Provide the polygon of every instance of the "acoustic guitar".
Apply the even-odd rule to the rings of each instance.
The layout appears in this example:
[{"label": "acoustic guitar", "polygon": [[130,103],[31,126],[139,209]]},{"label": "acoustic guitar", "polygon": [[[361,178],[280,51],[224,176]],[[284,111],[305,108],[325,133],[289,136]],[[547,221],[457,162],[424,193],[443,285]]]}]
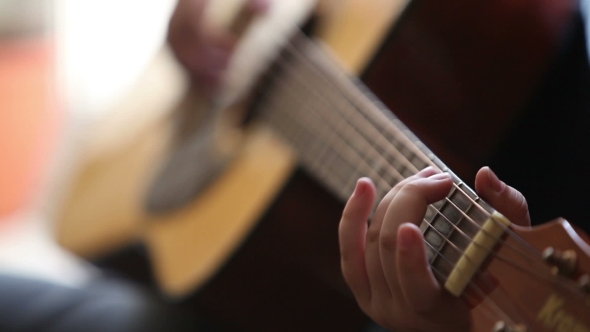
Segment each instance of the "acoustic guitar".
[{"label": "acoustic guitar", "polygon": [[[431,151],[358,80],[351,78],[328,48],[293,30],[280,44],[281,50],[265,74],[253,107],[254,119],[238,134],[226,128],[228,112],[215,112],[208,134],[186,134],[187,123],[176,123],[179,112],[158,119],[123,144],[108,146],[107,154],[95,154],[84,163],[62,208],[57,237],[64,246],[86,259],[95,259],[138,239],[147,245],[155,275],[164,294],[190,302],[209,319],[231,330],[358,330],[367,321],[348,292],[340,274],[336,230],[343,203],[360,176],[370,176],[376,184],[380,198],[398,182],[429,165],[452,174],[456,184],[446,199],[430,206],[422,224],[432,270],[447,290],[457,296],[477,295],[482,301],[473,311],[475,331],[585,331],[589,329],[590,248],[563,219],[531,230],[514,226],[481,199],[435,155],[442,151],[452,157],[460,150],[444,139]],[[537,64],[523,67],[518,79],[511,79],[509,96],[496,103],[517,110],[551,56],[552,39],[536,47],[547,50]],[[407,7],[390,40],[415,17],[424,19],[440,8],[439,14],[470,7],[467,1],[456,1],[448,8],[417,0]],[[168,172],[184,173],[178,151],[184,151],[186,164],[194,165],[195,156],[185,157],[193,150],[200,156],[221,155],[213,168],[204,161],[203,167],[218,170],[209,176],[186,177]],[[497,281],[490,295],[473,281],[485,270]],[[364,76],[379,76],[378,62],[388,54],[387,42]],[[464,166],[462,174],[468,174],[476,163],[456,157],[447,159]],[[193,187],[194,199],[170,191],[180,186]],[[172,179],[191,179],[194,183],[160,184],[167,176]],[[564,20],[573,7],[560,5],[556,15]],[[510,117],[499,125],[502,129],[488,136],[496,137],[510,126]],[[378,8],[378,2],[362,1],[362,8]],[[388,17],[396,16],[398,6],[388,5]],[[284,1],[286,12],[293,12],[291,5],[304,2]],[[502,80],[492,81],[502,97]],[[155,197],[172,201],[161,205]],[[533,2],[522,1],[521,11]],[[497,12],[510,6],[497,4]],[[327,37],[331,28],[323,27]],[[490,54],[491,59],[505,54]],[[454,17],[467,18],[465,13]]]}]

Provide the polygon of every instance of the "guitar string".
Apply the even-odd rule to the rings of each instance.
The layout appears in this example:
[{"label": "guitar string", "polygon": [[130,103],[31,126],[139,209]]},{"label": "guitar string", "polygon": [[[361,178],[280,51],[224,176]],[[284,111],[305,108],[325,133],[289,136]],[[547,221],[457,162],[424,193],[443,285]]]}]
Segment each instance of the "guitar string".
[{"label": "guitar string", "polygon": [[[491,218],[494,222],[498,223],[500,226],[504,228],[506,232],[517,240],[522,245],[531,252],[528,253],[533,255],[532,260],[532,261],[539,264],[540,265],[544,268],[546,268],[545,264],[538,262],[539,254],[536,250],[529,245],[515,233],[504,225],[498,222],[495,218]],[[473,203],[471,204],[474,205],[485,214],[489,214],[489,212],[484,209],[478,202],[465,193],[463,189],[459,187],[464,184],[462,182],[458,184],[453,184],[456,190]],[[368,112],[361,110],[363,109],[359,109],[365,117],[369,115],[373,117],[378,114],[383,116],[384,115],[389,115],[390,117],[385,119],[390,121],[379,121],[386,124],[390,122],[393,120],[398,122],[398,127],[401,122],[395,118],[391,118],[391,114],[385,113],[376,112],[372,112],[366,113]],[[425,157],[422,161],[426,160],[427,163],[431,165],[440,170],[440,167],[438,167],[433,159],[428,159],[430,158],[426,157],[424,151],[418,149],[418,153],[415,154],[416,158],[420,156]],[[575,292],[578,294],[580,293],[575,291],[578,289],[570,282],[570,285],[564,284],[566,285],[562,285],[567,290],[571,292]],[[467,220],[476,225],[476,227],[480,228],[480,231],[487,233],[487,231],[483,230],[481,230],[481,227],[475,221],[470,218],[472,217],[467,216]],[[401,154],[401,152],[397,150],[393,152],[402,155],[402,160],[406,160],[409,164],[415,167],[415,165],[410,162],[409,161],[406,157],[405,155]],[[382,179],[385,184],[386,184],[385,188],[387,188],[383,191],[387,191],[392,186],[385,179]],[[509,244],[509,248],[510,247],[518,253],[519,253],[525,257],[527,256],[518,249]],[[287,61],[284,59],[282,59],[282,56],[279,56],[279,60],[283,61]],[[286,45],[291,48],[295,46],[290,44]],[[451,224],[454,228],[458,228],[452,222]],[[370,165],[368,165],[370,170],[374,171]],[[400,137],[407,139],[408,139],[408,137],[404,137],[403,135]],[[461,213],[465,213],[462,210],[458,209]],[[506,242],[502,239],[499,239],[499,241],[504,242]],[[343,79],[349,80],[348,76]],[[377,176],[381,178],[380,174],[377,173]],[[411,145],[408,147],[413,148],[415,147]],[[320,73],[322,72],[320,67],[319,69],[318,67]],[[401,132],[402,131],[398,129],[400,128],[394,128],[396,129]],[[444,199],[448,201],[449,201],[448,197]],[[377,184],[379,188],[384,188],[382,187]],[[518,266],[515,262],[513,265]],[[568,290],[567,286],[571,286]],[[339,92],[342,93],[344,92],[336,90]],[[394,170],[399,173],[397,169]],[[299,50],[295,50],[296,53]],[[399,134],[393,134],[397,136]],[[343,195],[343,192],[339,194]],[[375,122],[374,124],[371,125],[375,125]],[[403,123],[402,126],[400,127],[403,127]],[[381,134],[382,136],[382,133],[378,133]],[[378,150],[377,153],[379,154]],[[330,84],[330,82],[327,83]],[[326,150],[325,147],[324,150]],[[455,205],[454,202],[453,205]],[[480,198],[475,198],[478,199]],[[491,253],[494,254],[496,253]]]},{"label": "guitar string", "polygon": [[[462,183],[458,184],[454,184],[454,187],[468,199],[477,208],[491,219],[502,227],[505,231],[509,231],[511,235],[524,244],[526,249],[530,249],[529,250],[533,257],[533,259],[538,259],[541,255],[535,250],[527,244],[518,236],[514,233],[507,227],[493,218],[489,213],[489,212],[482,208],[478,202],[473,199],[468,195],[459,187]],[[483,230],[480,225],[467,215],[450,200],[447,197],[446,200],[456,207],[461,214],[465,215],[466,219],[472,223],[482,231],[486,232],[488,231]],[[287,45],[288,48],[296,57],[301,58],[300,51],[292,45]],[[401,159],[406,161],[411,167],[415,168],[415,166],[402,154],[397,151],[393,151],[401,155]],[[316,73],[321,73],[323,69],[316,65]],[[495,240],[504,241],[496,237],[488,233],[488,235],[495,238]],[[431,160],[426,161],[434,166],[438,168]],[[308,58],[303,57],[305,61],[300,62],[311,62]],[[327,80],[329,85],[332,85],[330,80]],[[521,251],[509,245],[516,251]],[[340,107],[335,109],[340,110]],[[344,92],[340,94],[345,95]],[[418,151],[422,154],[424,152]],[[523,255],[525,254],[521,252]]]},{"label": "guitar string", "polygon": [[[524,270],[521,266],[517,264],[512,262],[511,266],[512,265],[535,277],[540,277],[534,271],[528,270]],[[292,119],[292,120],[297,122],[301,122],[301,117],[297,117]],[[279,118],[281,118],[277,112],[271,112],[269,113]],[[507,259],[500,255],[495,255],[499,257],[503,261],[511,261]],[[552,282],[549,280],[544,276],[540,276],[541,280],[546,281]],[[286,115],[292,117],[295,112],[286,112]],[[274,95],[276,100],[280,101],[278,94]],[[449,239],[445,237],[441,237],[446,241],[449,242]],[[309,121],[313,124],[317,124],[317,121]],[[432,247],[432,245],[426,241],[425,242],[426,244]],[[439,255],[444,256],[437,250],[435,250]],[[436,231],[439,232],[435,227],[432,228]],[[305,126],[306,123],[302,123],[302,126]],[[466,257],[468,260],[469,258],[467,255]],[[289,91],[287,88],[285,91]],[[336,137],[333,134],[332,137]],[[453,227],[457,227],[454,224]],[[294,94],[290,94],[291,96]]]},{"label": "guitar string", "polygon": [[[533,248],[507,227],[504,224],[500,223],[494,218],[475,200],[465,193],[463,189],[459,187],[463,184],[462,182],[458,184],[454,184],[454,187],[466,198],[471,201],[471,205],[475,207],[485,214],[495,222],[519,242],[527,250],[534,260],[538,260],[540,253]],[[330,86],[331,85],[336,90],[346,97],[346,95],[333,86],[334,80],[329,80],[324,78]],[[310,63],[315,66],[315,64],[307,58],[303,56],[303,62]],[[511,245],[508,245],[514,250],[526,257],[526,255],[521,251],[515,248]],[[467,219],[481,229],[480,225],[473,221],[473,219],[467,216]],[[427,162],[436,167],[435,163],[431,159],[426,157]],[[318,73],[322,74],[322,68],[316,65],[315,68]],[[299,53],[299,49],[293,48],[291,44],[291,51],[295,53]],[[342,77],[341,80],[337,80],[337,82],[346,82],[347,77]],[[371,117],[379,113],[377,112],[370,112]],[[360,111],[366,116],[368,112],[358,109]],[[407,159],[405,155],[401,154],[401,159]],[[459,208],[456,209],[463,214],[466,214]],[[415,167],[412,163],[408,161],[408,165]],[[419,150],[419,154],[424,155],[423,151]],[[450,200],[449,200],[451,204],[456,205]],[[497,240],[501,240],[494,236],[493,237]],[[300,53],[298,57],[301,57]],[[484,232],[488,232],[484,230]]]},{"label": "guitar string", "polygon": [[[494,300],[486,296],[486,294],[479,289],[477,285],[471,281],[475,279],[471,279],[468,285],[473,291],[480,294],[483,300],[483,305],[491,308],[498,307]],[[488,309],[492,312],[492,317],[503,317],[506,322],[510,322],[512,320],[506,319],[506,313],[502,315],[494,313],[492,309]],[[295,112],[286,112],[290,116],[292,121],[297,121],[302,122],[301,117],[294,117]],[[287,122],[285,118],[280,116],[274,112],[270,112],[278,118],[283,120],[283,122]],[[439,251],[435,250],[443,259],[450,260],[446,256]],[[318,122],[310,118],[309,122],[316,124]],[[279,95],[273,95],[277,98],[275,99],[280,101]],[[481,270],[477,270],[477,275],[481,275]],[[431,265],[430,267],[438,271],[436,267]],[[430,247],[432,247],[431,243],[425,242]],[[286,128],[292,127],[287,125]],[[289,104],[293,107],[293,103]],[[308,123],[303,123],[301,124],[305,125]],[[438,272],[443,275],[441,271]],[[445,240],[449,240],[445,238]]]},{"label": "guitar string", "polygon": [[[393,149],[393,153],[398,155],[398,159],[404,162],[412,168],[415,168],[417,172],[416,166],[407,159],[400,151],[394,150]],[[377,132],[377,133],[376,137],[380,138],[384,138],[381,133]],[[361,136],[362,139],[366,141],[367,139],[364,135],[360,134],[356,136]],[[457,186],[459,185],[455,184],[454,185],[460,192],[464,192]],[[428,161],[431,165],[436,167],[435,163],[434,165],[429,159]],[[336,107],[336,109],[341,110],[341,108]],[[353,125],[352,130],[356,130]],[[387,147],[391,147],[389,142]],[[396,169],[394,170],[398,173],[400,172]],[[384,158],[381,154],[379,157]],[[469,220],[473,221],[470,217]],[[299,52],[296,49],[295,52]],[[349,120],[349,122],[353,122],[351,121]],[[386,158],[385,161],[387,162]],[[421,150],[420,153],[422,152]]]},{"label": "guitar string", "polygon": [[[473,280],[469,281],[468,287],[479,295],[481,299],[481,303],[480,305],[484,303],[488,306],[486,312],[486,316],[492,320],[495,320],[494,315],[496,315],[513,326],[517,325],[515,323],[509,315],[493,301],[486,294]],[[439,280],[443,283],[447,282],[448,277],[434,267],[430,266],[435,273],[439,275]],[[449,265],[453,266],[453,263],[447,258],[443,255],[440,256],[449,263]],[[467,292],[464,292],[463,295],[466,301],[468,296]],[[478,275],[483,278],[483,273],[478,270]],[[427,244],[434,250],[436,250],[431,244]]]},{"label": "guitar string", "polygon": [[[299,59],[303,63],[307,65],[310,63],[315,66],[315,64],[308,59],[304,57],[299,53],[301,52],[290,44],[289,48]],[[396,150],[392,151],[399,155],[399,159],[403,160],[408,165],[413,168],[417,171],[418,170],[413,163],[410,162],[405,155]],[[325,77],[320,77],[325,80],[327,84],[331,86],[336,92],[338,92],[346,98],[348,99],[346,94],[338,90],[333,84],[333,80],[326,79]],[[435,163],[424,155],[423,151],[418,150],[419,154],[426,158],[426,163],[428,163],[432,166],[439,168]],[[454,182],[454,187],[460,192],[464,194],[468,198],[469,198],[459,186],[461,184],[455,184]],[[322,73],[322,69],[317,64],[314,68],[316,73]],[[377,131],[377,137],[386,139],[383,134]],[[386,148],[389,148],[391,144],[386,140],[387,145]],[[483,210],[484,213],[488,215],[488,218],[491,217],[487,211]],[[472,202],[479,206],[477,202],[474,201]],[[470,217],[469,219],[470,221],[474,222]],[[357,110],[362,111],[361,109],[357,108]],[[341,110],[340,108],[336,108],[337,110]],[[367,139],[365,136],[364,138],[366,141]],[[351,101],[350,104],[354,104]]]},{"label": "guitar string", "polygon": [[[536,271],[526,268],[520,264],[518,264],[507,258],[503,255],[499,253],[495,253],[494,257],[498,259],[509,264],[515,268],[527,274],[532,277],[538,278],[542,281],[551,283],[553,280],[550,274],[546,275],[540,274]],[[425,218],[423,221],[425,222],[432,228],[449,244],[458,249],[458,248],[453,242],[448,239],[430,222]],[[449,221],[452,226],[467,239],[470,240],[470,238],[455,225]],[[473,242],[473,244],[481,248],[491,251],[493,250],[493,248],[489,248],[477,242]],[[469,255],[463,255],[472,265],[477,266],[473,261]],[[458,250],[459,254],[464,254],[466,251]],[[444,218],[446,219],[446,215],[445,217],[444,214],[439,214]],[[428,243],[427,241],[424,242]]]},{"label": "guitar string", "polygon": [[[466,219],[470,219],[471,218],[467,215],[451,201],[450,201],[453,206],[462,213],[463,213]],[[450,224],[456,229],[458,229],[458,227],[452,223]],[[448,241],[449,240],[444,237],[446,236],[441,236],[444,238]],[[440,214],[441,214],[439,210],[438,212]],[[448,220],[446,217],[444,218]],[[502,260],[506,260],[505,258]],[[473,219],[472,222],[474,222]],[[434,227],[433,227],[433,228],[437,229]],[[441,233],[439,232],[438,232],[439,234]],[[489,249],[488,247],[487,249]]]},{"label": "guitar string", "polygon": [[[455,248],[459,254],[464,254],[464,251],[456,246],[450,239],[445,236],[428,221],[429,220],[424,219],[425,222],[438,233],[441,235],[441,238]],[[312,120],[308,120],[307,123],[301,123],[304,125],[313,125],[319,122]],[[436,210],[442,217],[446,219],[446,216],[440,212],[441,211]],[[301,121],[299,116],[298,118],[293,118],[293,121]],[[473,265],[475,264],[470,257],[466,256],[468,260],[470,260]],[[285,112],[289,115],[295,114],[293,112]],[[352,160],[357,159],[355,156],[351,156]],[[277,112],[269,112],[276,116]],[[471,239],[465,233],[465,237],[470,240]],[[279,94],[275,94],[277,101]],[[280,85],[286,86],[282,81]],[[436,252],[440,255],[440,250]],[[289,95],[292,97],[295,95],[291,94]],[[302,106],[306,106],[301,103],[300,104]],[[464,234],[462,230],[458,230],[461,232]],[[341,178],[344,182],[346,180]],[[432,245],[426,241],[429,245]],[[452,226],[456,227],[455,225]]]},{"label": "guitar string", "polygon": [[[464,214],[464,212],[460,209],[458,209],[456,205],[447,197],[444,199],[449,202],[463,214],[465,215],[466,219],[477,226],[481,231],[481,226],[476,222],[469,216]],[[415,168],[415,166],[405,158],[405,156],[397,151],[393,151],[398,155],[398,159],[405,161],[411,166],[409,167]],[[361,134],[359,134],[357,130],[352,125],[351,128],[355,131],[356,131],[357,136],[366,141],[366,138]],[[398,177],[403,179],[404,177],[397,169],[393,168],[389,168],[391,172],[391,169],[397,173]],[[379,157],[383,159],[385,158],[376,151],[371,149],[368,149],[369,151],[376,152],[378,156]],[[391,185],[391,184],[384,180],[381,175],[377,173],[378,176],[385,182],[387,186]],[[291,68],[288,69],[296,76],[295,69]],[[455,184],[454,183],[455,188],[460,191],[462,190]],[[342,108],[336,107],[335,107],[337,110]],[[387,163],[387,159],[383,160]],[[330,122],[329,119],[325,119],[329,122]],[[323,101],[327,103],[325,100]],[[435,166],[437,165],[432,165]]]},{"label": "guitar string", "polygon": [[[482,305],[486,306],[485,314],[490,321],[496,321],[498,317],[505,322],[513,326],[516,325],[515,321],[494,301],[474,282],[475,278],[469,281],[468,288],[462,295],[462,296],[467,302],[471,296],[469,290],[473,291],[481,299],[479,303],[480,309]],[[441,283],[445,283],[448,279],[441,271],[431,265],[430,267],[434,273],[438,275],[437,278]],[[452,267],[453,263],[442,254],[443,259]],[[486,278],[481,271],[477,271],[477,276],[483,279]],[[492,291],[494,291],[501,286],[497,284]],[[433,250],[436,250],[431,244],[427,243]],[[506,296],[502,293],[501,297],[506,298]]]},{"label": "guitar string", "polygon": [[[443,236],[440,236],[446,240],[448,240],[445,236],[441,234]],[[439,214],[443,214],[437,209],[436,209]],[[443,216],[448,222],[448,218],[445,218],[447,217],[443,215]],[[455,227],[457,226],[451,223],[453,226],[453,227],[457,228]],[[401,177],[401,174],[400,176],[398,172],[398,176]],[[317,122],[315,121],[310,121],[313,122]],[[394,169],[394,171],[398,171],[396,170]],[[471,240],[470,237],[469,239]],[[435,228],[434,226],[433,228]],[[439,233],[440,235],[440,232]]]},{"label": "guitar string", "polygon": [[[511,322],[513,321],[508,317],[506,313],[501,310],[493,301],[491,301],[486,297],[484,292],[474,283],[471,281],[468,283],[472,290],[480,295],[482,299],[482,305],[484,305],[486,310],[483,313],[487,316],[493,320],[493,319],[497,317],[501,317],[504,321]],[[430,266],[431,269],[439,275],[439,280],[445,281],[447,277],[444,273],[439,271],[435,266]],[[447,257],[436,249],[429,243],[426,244],[439,254],[438,255],[448,262],[452,266],[453,264]],[[286,122],[284,117],[279,117],[274,111],[270,113],[280,120],[281,124],[285,124],[283,123]],[[292,117],[295,112],[286,112]],[[308,122],[317,123],[317,121],[310,120]],[[278,96],[275,94],[276,100],[280,100]],[[294,121],[298,120],[298,118],[293,118]],[[289,128],[288,124],[285,128]]]}]

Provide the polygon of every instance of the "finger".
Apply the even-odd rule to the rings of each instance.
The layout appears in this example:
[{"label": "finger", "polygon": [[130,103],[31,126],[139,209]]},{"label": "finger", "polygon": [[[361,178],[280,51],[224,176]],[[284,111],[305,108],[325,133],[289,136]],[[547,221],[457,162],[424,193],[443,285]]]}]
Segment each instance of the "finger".
[{"label": "finger", "polygon": [[380,229],[381,221],[390,203],[393,198],[402,187],[407,183],[418,179],[425,178],[432,176],[441,172],[432,167],[427,167],[422,170],[416,174],[405,179],[399,182],[395,187],[390,190],[379,205],[375,213],[373,218],[372,223],[377,225]]},{"label": "finger", "polygon": [[452,186],[452,179],[450,175],[446,173],[439,173],[426,178],[420,178],[407,183],[403,185],[395,196],[391,201],[384,216],[384,225],[382,225],[380,242],[382,246],[390,244],[392,245],[390,249],[394,249],[395,245],[397,228],[403,223],[409,222],[418,225],[422,222],[428,205],[444,199],[449,192]]},{"label": "finger", "polygon": [[517,190],[507,185],[499,179],[489,167],[484,167],[476,174],[475,186],[476,190],[480,196],[498,211],[508,218],[512,222],[518,225],[525,226],[530,226],[530,220],[527,202],[523,195]]},{"label": "finger", "polygon": [[366,178],[361,178],[358,182],[353,194],[345,206],[339,227],[339,236],[342,272],[345,279],[360,304],[367,303],[371,297],[371,291],[365,263],[365,238],[367,230],[367,222],[374,204],[376,193],[375,188],[371,180]]},{"label": "finger", "polygon": [[424,240],[419,228],[415,225],[410,223],[404,223],[399,227],[397,235],[397,242],[398,244],[396,252],[397,270],[398,281],[406,302],[412,309],[418,312],[424,312],[429,311],[440,293],[440,286],[435,278],[429,266]]},{"label": "finger", "polygon": [[380,237],[383,218],[391,201],[393,200],[401,188],[408,183],[414,181],[436,174],[438,171],[431,167],[429,167],[398,183],[385,197],[379,205],[368,229],[366,239],[366,248],[365,257],[369,281],[375,298],[373,302],[380,303],[385,303],[396,290],[391,288],[391,284],[388,284],[387,280],[384,274],[381,262],[381,258],[379,241]]},{"label": "finger", "polygon": [[[407,223],[418,225],[422,222],[428,205],[444,198],[449,192],[452,186],[452,178],[447,173],[441,173],[407,183],[401,188],[390,204],[385,215],[379,241],[380,247],[380,258],[386,280],[389,285],[398,285],[398,270],[396,261],[397,255],[397,250],[398,230],[401,225]],[[392,289],[399,294],[399,290]],[[424,246],[423,241],[420,245]],[[422,247],[422,251],[426,250]]]}]

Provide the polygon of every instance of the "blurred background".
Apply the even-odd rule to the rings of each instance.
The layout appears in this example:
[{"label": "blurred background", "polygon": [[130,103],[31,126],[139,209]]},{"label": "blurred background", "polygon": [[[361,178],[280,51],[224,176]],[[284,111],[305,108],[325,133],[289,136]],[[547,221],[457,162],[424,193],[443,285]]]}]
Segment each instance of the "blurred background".
[{"label": "blurred background", "polygon": [[147,66],[158,53],[164,40],[168,20],[175,4],[174,0],[149,1],[131,0],[122,1],[108,0],[0,0],[0,270],[39,277],[65,283],[82,283],[94,274],[92,270],[56,246],[52,235],[51,216],[60,197],[61,189],[66,185],[69,172],[75,168],[76,157],[87,136],[88,128],[106,117],[109,113],[122,110],[122,100],[145,74]]}]

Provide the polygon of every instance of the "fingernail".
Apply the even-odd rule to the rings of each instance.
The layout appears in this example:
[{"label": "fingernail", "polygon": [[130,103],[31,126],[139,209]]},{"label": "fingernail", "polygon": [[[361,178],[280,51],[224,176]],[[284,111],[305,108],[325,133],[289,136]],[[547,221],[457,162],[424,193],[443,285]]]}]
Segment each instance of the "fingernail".
[{"label": "fingernail", "polygon": [[490,181],[491,188],[496,192],[500,192],[503,190],[504,186],[504,184],[491,169],[491,168],[488,167],[489,172],[488,173],[488,177]]},{"label": "fingernail", "polygon": [[428,166],[424,168],[418,173],[425,173],[433,170],[435,169],[431,166]]},{"label": "fingernail", "polygon": [[398,246],[400,250],[404,250],[406,251],[411,249],[415,247],[416,241],[411,230],[405,229],[412,226],[405,224],[401,224],[398,230]]},{"label": "fingernail", "polygon": [[360,195],[358,196],[363,195],[366,190],[366,188],[362,183],[363,178],[359,178],[361,179],[358,179],[356,184],[355,189],[353,193],[353,195]]},{"label": "fingernail", "polygon": [[447,173],[437,173],[439,174],[435,174],[429,177],[429,179],[440,181],[441,180],[446,180],[450,178],[450,175]]}]

